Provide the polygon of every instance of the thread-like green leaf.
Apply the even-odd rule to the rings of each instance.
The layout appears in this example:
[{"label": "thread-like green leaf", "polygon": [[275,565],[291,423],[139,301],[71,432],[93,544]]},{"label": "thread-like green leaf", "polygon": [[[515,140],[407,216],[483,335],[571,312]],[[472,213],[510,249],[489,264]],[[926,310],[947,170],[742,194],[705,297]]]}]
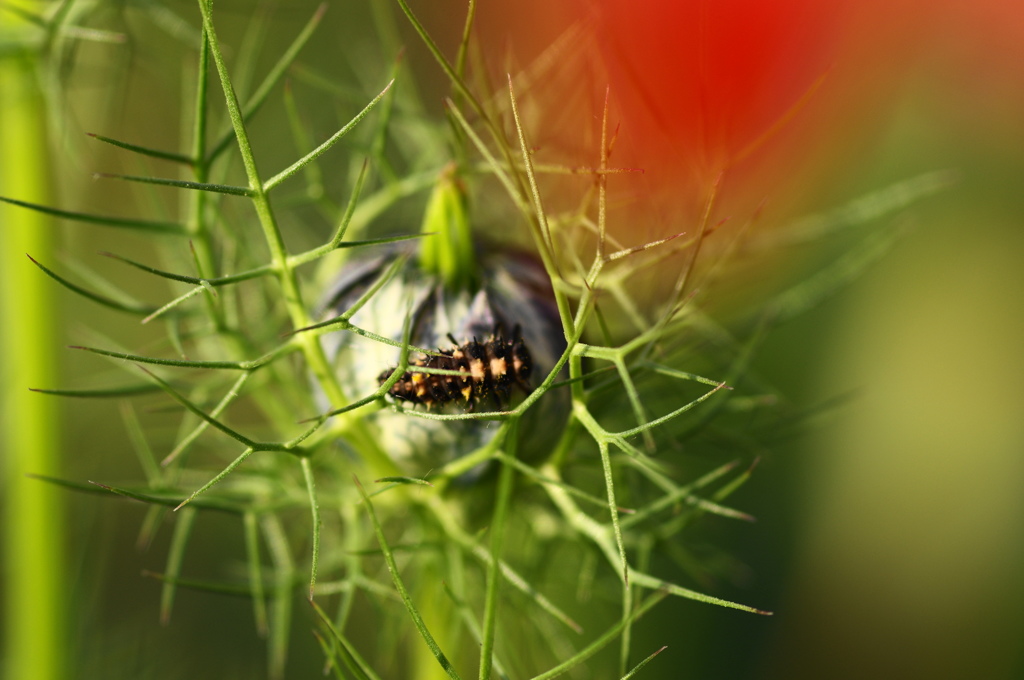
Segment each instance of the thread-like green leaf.
[{"label": "thread-like green leaf", "polygon": [[83,346],[69,346],[69,348],[87,351],[96,354],[139,363],[190,368],[252,371],[271,362],[278,357],[290,351],[297,351],[297,347],[286,344],[260,358],[250,361],[215,361],[167,359],[152,357]]},{"label": "thread-like green leaf", "polygon": [[[533,212],[537,223],[531,220],[531,224],[534,228],[535,243],[541,253],[550,274],[554,273],[554,247],[539,187],[533,167],[531,150],[526,138],[526,132],[521,123],[518,106],[513,87],[511,75],[508,79],[509,96],[520,149],[529,186]],[[571,331],[572,326],[566,326],[566,331]]]},{"label": "thread-like green leaf", "polygon": [[[179,457],[210,425],[207,420],[201,419],[200,423],[187,435],[180,440],[171,451],[161,462],[161,466],[166,467]],[[211,410],[209,415],[214,418],[219,418],[221,414],[239,395],[242,387],[252,374],[251,372],[244,372],[238,377],[218,404]],[[164,389],[156,383],[154,387],[160,390]]]},{"label": "thread-like green leaf", "polygon": [[362,485],[357,478],[353,477],[355,484],[367,510],[394,585],[417,629],[432,653],[442,668],[452,680],[460,680],[460,677],[433,637],[415,606],[412,602],[399,573],[393,554],[387,542],[371,501]]},{"label": "thread-like green leaf", "polygon": [[336,650],[342,661],[354,676],[362,680],[380,680],[379,677],[358,653],[356,649],[341,632],[337,629],[323,610],[316,602],[311,600],[311,604],[325,629],[327,629],[337,644]]},{"label": "thread-like green leaf", "polygon": [[243,516],[244,535],[246,550],[249,586],[253,602],[254,619],[257,631],[261,637],[266,636],[268,630],[266,605],[262,571],[262,561],[260,555],[257,516],[253,511],[246,511]]},{"label": "thread-like green leaf", "polygon": [[300,462],[308,495],[312,517],[312,545],[311,568],[308,597],[312,603],[313,600],[319,562],[320,550],[321,519],[320,518],[319,505],[316,494],[314,477],[309,457],[301,457]]},{"label": "thread-like green leaf", "polygon": [[388,483],[398,485],[404,485],[408,484],[417,485],[421,485],[433,487],[434,485],[425,479],[412,477],[400,476],[388,476],[373,480],[377,483]]},{"label": "thread-like green leaf", "polygon": [[294,597],[292,592],[296,573],[289,543],[279,517],[275,514],[269,513],[261,516],[265,540],[275,568],[275,586],[273,594],[271,614],[269,618],[270,628],[269,657],[270,677],[283,678],[289,640]]},{"label": "thread-like green leaf", "polygon": [[113,44],[118,45],[127,42],[128,38],[124,33],[84,27],[80,26],[66,26],[60,30],[60,38],[80,40],[104,44]]},{"label": "thread-like green leaf", "polygon": [[365,247],[379,245],[384,245],[419,239],[429,234],[416,234],[400,235],[370,239],[347,241],[341,241],[337,243],[331,242],[300,254],[290,256],[289,263],[294,266],[302,265],[317,259],[335,250]]},{"label": "thread-like green leaf", "polygon": [[183,226],[176,223],[155,221],[140,219],[104,216],[87,213],[68,211],[1,196],[0,201],[6,203],[63,219],[117,228],[136,230],[155,233],[182,235],[188,235],[188,230]]},{"label": "thread-like green leaf", "polygon": [[621,680],[627,680],[636,676],[639,671],[667,648],[667,646],[663,646],[651,654],[631,669],[628,673],[623,676]]},{"label": "thread-like green leaf", "polygon": [[627,438],[638,434],[647,429],[653,428],[671,420],[688,411],[706,400],[726,386],[725,382],[717,384],[717,386],[703,395],[681,407],[642,426],[619,432],[614,434],[618,437]]},{"label": "thread-like green leaf", "polygon": [[548,671],[534,677],[533,680],[549,680],[565,673],[585,661],[616,639],[625,627],[638,619],[662,600],[666,595],[663,591],[652,595],[638,607],[606,631],[592,643],[579,652]]},{"label": "thread-like green leaf", "polygon": [[[78,491],[90,493],[100,493],[118,495],[145,503],[173,508],[179,505],[182,497],[180,493],[171,494],[149,490],[141,491],[94,482],[86,484],[46,476],[30,475],[35,478]],[[213,510],[234,514],[241,514],[245,511],[242,504],[227,499],[214,497],[209,497],[196,501],[195,508]]]},{"label": "thread-like green leaf", "polygon": [[222,582],[175,577],[165,574],[144,570],[141,575],[158,580],[166,584],[173,583],[176,587],[237,597],[253,597],[253,591],[246,586]]},{"label": "thread-like green leaf", "polygon": [[[303,153],[314,146],[307,129],[308,125],[303,119],[298,109],[290,80],[283,87],[283,101],[294,145],[298,151]],[[324,193],[323,173],[318,163],[311,162],[303,168],[305,188],[304,193],[318,205],[326,207],[330,214],[336,213],[338,209],[334,201]]]},{"label": "thread-like green leaf", "polygon": [[798,220],[794,223],[777,229],[767,230],[748,241],[747,247],[760,248],[776,248],[820,240],[844,228],[861,225],[898,212],[923,198],[948,188],[958,182],[958,174],[948,169],[926,173],[900,181],[856,199],[839,208],[820,215],[811,215]]},{"label": "thread-like green leaf", "polygon": [[622,520],[622,526],[624,530],[634,527],[644,522],[657,513],[671,508],[679,502],[690,499],[695,491],[706,487],[730,472],[736,467],[736,462],[730,462],[716,468],[690,483],[676,488],[649,504],[637,509],[636,513]]},{"label": "thread-like green leaf", "polygon": [[207,491],[225,478],[255,451],[253,447],[248,447],[237,457],[210,480],[174,507],[174,511],[178,511],[188,504],[192,503]]},{"label": "thread-like green leaf", "polygon": [[194,160],[186,156],[178,153],[162,151],[128,143],[94,133],[86,133],[91,137],[111,145],[143,155],[188,165],[192,164]]},{"label": "thread-like green leaf", "polygon": [[97,303],[115,310],[137,315],[145,315],[150,314],[157,308],[137,302],[122,302],[97,294],[72,283],[35,260],[31,255],[26,255],[32,262],[46,274],[71,291]]},{"label": "thread-like green leaf", "polygon": [[502,137],[487,115],[483,107],[460,75],[447,59],[439,47],[412,11],[405,0],[398,0],[399,5],[408,20],[436,61],[448,77],[453,86],[459,93],[488,124],[497,138]]},{"label": "thread-like green leaf", "polygon": [[[200,285],[179,296],[140,320],[142,324],[147,324],[153,320],[176,308],[181,304],[189,299],[198,295],[204,290],[206,290],[205,286]],[[180,346],[175,348],[179,353],[184,354]]]},{"label": "thread-like green leaf", "polygon": [[900,234],[898,229],[874,232],[851,249],[844,251],[843,255],[810,277],[779,295],[770,303],[768,308],[772,323],[781,323],[797,316],[813,308],[860,276],[867,268],[879,260],[892,248]]},{"label": "thread-like green leaf", "polygon": [[139,369],[144,372],[170,396],[177,402],[215,428],[249,448],[260,451],[292,451],[294,447],[289,447],[287,443],[269,442],[257,442],[245,436],[204,411],[190,401],[178,392],[166,382],[150,371],[140,365]]},{"label": "thread-like green leaf", "polygon": [[[327,3],[321,3],[305,26],[282,56],[267,74],[241,112],[241,119],[247,120],[258,111],[268,97],[273,88],[283,77],[319,24],[327,8]],[[211,162],[227,149],[235,138],[234,129],[229,127],[212,147],[207,158],[208,163]]]},{"label": "thread-like green leaf", "polygon": [[[490,530],[491,537],[490,552],[493,558],[487,570],[481,651],[481,658],[478,676],[480,680],[489,680],[493,663],[494,641],[497,624],[498,592],[502,580],[500,572],[500,560],[504,546],[504,539],[516,469],[510,465],[503,465],[499,477],[496,500],[494,506]],[[515,417],[502,429],[506,456],[511,459],[516,459],[516,441],[519,419]]]},{"label": "thread-like green leaf", "polygon": [[[598,497],[583,491],[571,485],[558,480],[547,477],[534,468],[518,460],[511,458],[499,451],[492,455],[497,460],[513,467],[540,484],[551,484],[559,486],[571,495],[579,499],[601,507],[607,507],[607,500]],[[618,506],[617,511],[621,514],[634,514],[635,510]]]},{"label": "thread-like green leaf", "polygon": [[166,578],[161,592],[160,609],[160,622],[165,625],[169,623],[176,590],[176,582],[180,577],[185,550],[194,524],[197,509],[190,507],[175,515],[175,525],[165,567]]},{"label": "thread-like green leaf", "polygon": [[394,82],[392,79],[385,88],[345,125],[319,146],[284,170],[267,180],[264,185],[264,191],[269,191],[282,182],[300,171],[304,166],[317,158],[331,148],[359,123],[388,92]]},{"label": "thread-like green leaf", "polygon": [[95,173],[96,178],[117,179],[133,182],[157,185],[215,193],[247,197],[255,197],[255,193],[251,188],[232,185],[227,185],[176,179],[106,173]]},{"label": "thread-like green leaf", "polygon": [[635,585],[657,590],[661,590],[673,595],[700,602],[760,615],[771,616],[772,612],[755,608],[735,602],[714,597],[673,584],[646,574],[631,570],[629,576]]},{"label": "thread-like green leaf", "polygon": [[160,277],[172,280],[199,285],[203,283],[204,279],[192,276],[177,274],[157,269],[117,254],[106,251],[101,251],[100,254],[106,257],[120,261],[133,267]]},{"label": "thread-like green leaf", "polygon": [[91,389],[56,389],[28,388],[33,392],[50,395],[77,398],[120,398],[152,393],[162,391],[159,386],[152,384],[141,384],[118,387]]},{"label": "thread-like green leaf", "polygon": [[148,484],[152,488],[162,488],[166,486],[161,470],[154,459],[154,455],[142,426],[130,402],[126,401],[120,401],[120,408],[125,427]]}]

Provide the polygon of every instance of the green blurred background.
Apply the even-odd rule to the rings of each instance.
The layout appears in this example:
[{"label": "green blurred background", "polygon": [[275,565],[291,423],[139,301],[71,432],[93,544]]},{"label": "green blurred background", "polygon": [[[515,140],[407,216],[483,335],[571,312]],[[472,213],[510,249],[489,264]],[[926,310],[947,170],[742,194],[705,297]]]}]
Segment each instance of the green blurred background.
[{"label": "green blurred background", "polygon": [[[828,303],[773,332],[755,366],[794,403],[808,406],[844,397],[843,405],[826,411],[798,440],[772,448],[733,504],[759,518],[753,526],[714,521],[707,533],[749,567],[744,583],[720,584],[714,594],[776,612],[768,619],[671,599],[642,623],[634,639],[670,646],[641,676],[672,678],[1024,678],[1024,206],[1024,54],[1012,36],[1024,37],[1018,13],[1008,12],[1008,22],[977,33],[951,19],[933,27],[899,84],[875,109],[869,125],[850,126],[860,137],[800,201],[805,211],[826,210],[877,188],[932,170],[954,169],[961,178],[955,186],[914,206],[906,218],[907,233],[884,260]],[[145,552],[134,546],[144,507],[106,499],[61,493],[63,528],[47,539],[65,546],[56,570],[63,591],[57,607],[67,629],[65,677],[246,678],[263,675],[265,654],[245,600],[182,591],[169,626],[158,622],[159,584],[139,573],[162,568],[169,539],[163,532]],[[172,16],[188,19],[179,29],[186,38],[198,23],[191,3],[171,3],[163,25],[141,6],[93,14],[89,24],[126,32],[127,44],[82,44],[48,65],[62,96],[50,101],[47,202],[70,209],[132,216],[150,208],[124,186],[91,179],[95,171],[137,171],[124,156],[83,136],[92,131],[161,148],[176,148],[183,128],[178,105],[193,66],[165,57],[184,54]],[[63,442],[56,473],[68,479],[116,482],[140,477],[115,403],[82,400],[59,402],[52,426]],[[48,399],[26,388],[87,385],[101,363],[60,349],[102,335],[139,347],[160,333],[81,302],[54,285],[52,315],[59,327],[43,351],[52,352],[55,385],[20,385],[5,374],[5,402]],[[334,3],[301,60],[362,92],[382,83],[389,68],[363,2]],[[149,247],[144,240],[77,225],[57,224],[53,251],[32,254],[55,263],[68,254],[116,278],[125,273],[102,263],[96,251],[109,248],[130,256]],[[244,556],[239,525],[211,514],[200,521],[185,564],[189,574],[217,573],[225,555]],[[293,2],[273,11],[272,29],[263,37],[267,64],[249,64],[260,74],[310,16],[315,3]],[[295,623],[288,677],[313,677],[323,662],[304,611]],[[295,155],[274,98],[254,133],[281,146],[261,146],[269,167]],[[237,1],[216,3],[221,41],[237,44],[253,5]],[[401,35],[422,92],[444,92],[440,77],[411,33]],[[444,15],[427,18],[450,45],[461,21]],[[20,253],[4,261],[27,277],[42,277]],[[9,108],[1,120],[0,154],[12,150]],[[19,522],[8,494],[3,498],[5,527]],[[41,484],[9,473],[5,486]],[[138,293],[159,300],[161,287]],[[7,461],[26,452],[8,448]],[[9,174],[0,194],[11,195]],[[5,607],[16,599],[2,592]]]}]

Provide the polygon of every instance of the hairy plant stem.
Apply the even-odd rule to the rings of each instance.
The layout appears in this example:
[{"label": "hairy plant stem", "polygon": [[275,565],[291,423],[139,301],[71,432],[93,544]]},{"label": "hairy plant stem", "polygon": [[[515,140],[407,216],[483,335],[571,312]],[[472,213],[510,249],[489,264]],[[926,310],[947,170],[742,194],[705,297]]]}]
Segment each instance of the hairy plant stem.
[{"label": "hairy plant stem", "polygon": [[[211,4],[208,0],[198,0],[212,58],[218,73],[252,195],[252,199],[271,257],[271,263],[284,295],[286,309],[294,328],[303,328],[312,324],[303,302],[296,273],[291,263],[264,184],[258,171],[239,103],[220,49],[212,19]],[[318,339],[313,334],[300,334],[296,341],[300,345],[308,366],[333,408],[342,408],[348,401]],[[375,475],[385,476],[399,473],[398,469],[378,444],[357,415],[346,413],[341,415],[342,429],[364,456]]]}]

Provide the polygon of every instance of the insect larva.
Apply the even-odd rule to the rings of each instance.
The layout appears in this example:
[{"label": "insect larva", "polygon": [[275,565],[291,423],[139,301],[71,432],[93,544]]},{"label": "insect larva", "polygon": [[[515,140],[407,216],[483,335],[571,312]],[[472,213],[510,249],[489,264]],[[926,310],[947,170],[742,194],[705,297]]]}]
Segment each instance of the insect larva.
[{"label": "insect larva", "polygon": [[[453,347],[439,350],[437,355],[422,355],[411,361],[408,369],[390,389],[389,394],[395,399],[430,407],[452,403],[462,404],[470,412],[483,400],[490,398],[500,411],[510,397],[513,386],[519,386],[525,393],[530,391],[528,380],[532,369],[532,359],[517,326],[511,339],[506,339],[498,328],[483,342],[473,339],[460,345],[456,339],[449,334]],[[377,379],[382,384],[395,372],[393,368],[381,373]],[[418,371],[417,368],[438,369],[457,373],[446,374]]]}]

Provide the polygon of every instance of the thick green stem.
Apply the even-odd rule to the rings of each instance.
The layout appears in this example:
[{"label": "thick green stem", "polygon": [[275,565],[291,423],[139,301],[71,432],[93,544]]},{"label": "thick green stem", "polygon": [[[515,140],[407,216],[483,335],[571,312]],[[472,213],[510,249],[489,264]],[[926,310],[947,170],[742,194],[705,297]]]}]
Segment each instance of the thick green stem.
[{"label": "thick green stem", "polygon": [[[56,400],[29,393],[28,388],[52,386],[55,381],[55,358],[51,352],[57,345],[50,283],[24,255],[50,258],[52,235],[48,216],[6,205],[0,206],[0,360],[2,399],[2,426],[4,528],[3,563],[5,603],[5,677],[48,680],[64,677],[67,645],[62,607],[67,599],[62,584],[64,570],[61,492],[57,488],[25,477],[29,473],[52,475],[58,470],[60,429]],[[42,98],[37,88],[33,61],[23,56],[0,60],[0,149],[0,184],[6,194],[37,203],[47,203],[46,136]],[[0,11],[0,22],[13,15]]]}]

